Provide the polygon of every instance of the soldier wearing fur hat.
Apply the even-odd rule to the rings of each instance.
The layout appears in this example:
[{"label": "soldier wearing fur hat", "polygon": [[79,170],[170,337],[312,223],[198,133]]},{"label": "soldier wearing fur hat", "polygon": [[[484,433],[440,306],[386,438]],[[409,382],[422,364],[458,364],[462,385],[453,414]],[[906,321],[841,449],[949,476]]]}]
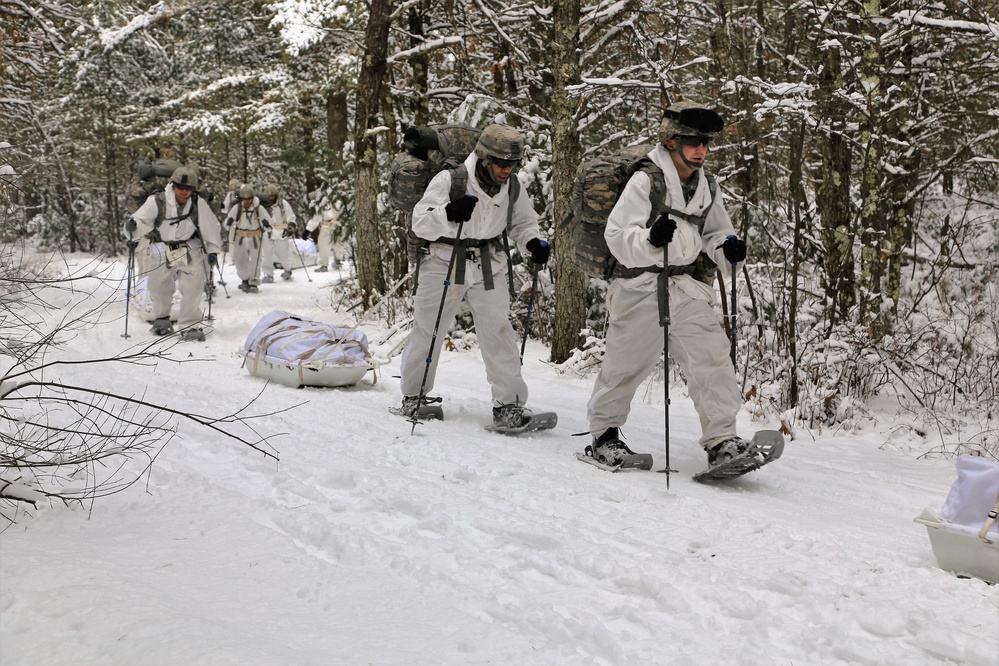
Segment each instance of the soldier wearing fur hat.
[{"label": "soldier wearing fur hat", "polygon": [[220,252],[221,240],[218,221],[208,204],[196,194],[199,183],[197,172],[187,167],[179,167],[173,173],[163,191],[148,197],[145,202],[126,222],[125,231],[130,239],[148,238],[145,261],[148,268],[148,287],[153,306],[152,333],[166,336],[174,331],[170,316],[175,290],[179,286],[181,297],[178,325],[184,340],[204,340],[204,333],[200,325],[203,317],[201,298],[208,272],[214,267],[216,255]]},{"label": "soldier wearing fur hat", "polygon": [[[603,362],[587,406],[589,429],[593,439],[586,453],[605,465],[618,465],[632,453],[621,439],[620,428],[625,424],[635,392],[657,363],[663,346],[663,320],[668,326],[668,351],[683,372],[703,429],[700,441],[711,467],[747,453],[747,443],[736,434],[736,416],[742,403],[733,365],[727,356],[728,340],[712,307],[714,287],[699,279],[705,264],[731,265],[746,259],[746,244],[738,238],[713,178],[703,169],[711,142],[723,128],[722,118],[713,110],[684,99],[666,108],[658,133],[659,144],[648,155],[646,166],[632,173],[608,219],[604,237],[614,258],[625,267],[641,270],[636,277],[616,277],[611,280],[606,299],[609,321]],[[652,201],[654,192],[663,192],[663,201]],[[668,311],[661,321],[661,308]]]}]

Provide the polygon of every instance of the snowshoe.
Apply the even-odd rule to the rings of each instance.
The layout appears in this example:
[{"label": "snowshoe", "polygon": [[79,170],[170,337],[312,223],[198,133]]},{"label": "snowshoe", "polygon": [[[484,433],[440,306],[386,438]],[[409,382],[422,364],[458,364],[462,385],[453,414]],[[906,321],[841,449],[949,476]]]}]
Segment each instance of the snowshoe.
[{"label": "snowshoe", "polygon": [[653,459],[650,454],[641,454],[633,452],[621,439],[617,427],[607,429],[600,437],[595,437],[591,445],[587,446],[583,454],[577,453],[576,458],[607,471],[615,472],[621,469],[636,468],[646,470],[652,469]]},{"label": "snowshoe", "polygon": [[763,430],[756,433],[751,441],[747,443],[739,438],[734,438],[726,441],[708,451],[709,469],[694,475],[693,479],[700,482],[733,479],[755,470],[779,458],[783,452],[784,438],[780,432],[771,430]]},{"label": "snowshoe", "polygon": [[554,428],[557,423],[557,414],[550,412],[534,414],[531,410],[515,404],[509,404],[493,408],[493,425],[485,427],[487,431],[505,434],[518,434]]},{"label": "snowshoe", "polygon": [[174,330],[172,323],[168,317],[154,319],[152,322],[151,331],[154,335],[161,336],[172,334]]},{"label": "snowshoe", "polygon": [[292,279],[292,271],[289,269],[285,269],[281,274],[281,278],[286,281],[288,281]]},{"label": "snowshoe", "polygon": [[315,272],[319,273],[328,272],[329,268],[325,266],[321,266],[317,268],[316,267]]},{"label": "snowshoe", "polygon": [[440,405],[443,399],[440,397],[423,396],[422,403],[418,396],[404,396],[401,407],[395,408],[390,408],[390,412],[405,417],[410,420],[443,420],[443,411]]},{"label": "snowshoe", "polygon": [[180,337],[182,341],[192,342],[205,341],[206,338],[203,329],[199,328],[189,328],[181,331]]},{"label": "snowshoe", "polygon": [[264,275],[261,281],[263,283],[273,283],[275,278],[271,275]]}]

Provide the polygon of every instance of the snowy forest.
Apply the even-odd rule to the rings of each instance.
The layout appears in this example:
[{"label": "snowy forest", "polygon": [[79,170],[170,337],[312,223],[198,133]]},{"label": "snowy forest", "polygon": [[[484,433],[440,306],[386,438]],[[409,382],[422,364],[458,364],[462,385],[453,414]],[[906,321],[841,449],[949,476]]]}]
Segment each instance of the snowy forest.
[{"label": "snowy forest", "polygon": [[[523,132],[530,152],[521,169],[555,251],[541,282],[532,336],[551,346],[551,361],[569,373],[583,371],[600,356],[605,282],[586,278],[574,266],[559,222],[571,211],[573,179],[582,159],[653,140],[664,106],[681,98],[715,106],[727,124],[706,165],[718,177],[729,214],[749,246],[749,260],[736,278],[736,300],[727,299],[733,275],[718,274],[721,310],[734,315],[739,379],[752,410],[782,420],[787,428],[858,428],[886,396],[916,434],[945,431],[953,449],[999,455],[999,195],[999,20],[993,0],[828,1],[662,0],[515,2],[414,0],[134,1],[0,0],[0,230],[4,244],[109,257],[123,254],[124,195],[140,158],[168,157],[199,165],[207,196],[221,197],[229,180],[276,183],[301,216],[335,200],[346,210],[343,239],[350,244],[358,275],[347,288],[369,305],[410,269],[405,247],[406,218],[387,205],[385,176],[408,126],[436,123],[509,123]],[[388,314],[407,306],[402,291]],[[7,264],[21,255],[3,252]]]}]

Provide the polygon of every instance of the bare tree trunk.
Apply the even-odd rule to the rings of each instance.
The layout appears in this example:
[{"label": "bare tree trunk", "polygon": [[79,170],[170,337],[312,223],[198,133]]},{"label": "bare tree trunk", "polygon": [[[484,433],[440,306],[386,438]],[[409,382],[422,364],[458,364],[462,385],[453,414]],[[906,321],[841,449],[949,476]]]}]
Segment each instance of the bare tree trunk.
[{"label": "bare tree trunk", "polygon": [[[798,396],[797,312],[799,299],[799,280],[801,260],[801,241],[805,224],[801,213],[807,206],[803,184],[803,153],[805,129],[805,121],[799,121],[799,127],[791,132],[789,150],[791,157],[789,168],[790,211],[793,219],[794,230],[790,261],[788,329],[788,354],[791,360],[792,370],[788,387],[790,406],[798,406]],[[734,302],[731,309],[734,313],[736,306]]]},{"label": "bare tree trunk", "polygon": [[344,91],[332,91],[327,94],[326,104],[327,126],[327,166],[332,172],[343,168],[343,148],[347,141],[348,131],[347,118],[348,120],[347,95]]},{"label": "bare tree trunk", "polygon": [[572,212],[572,197],[575,173],[580,160],[580,145],[576,114],[577,102],[568,94],[567,87],[580,81],[579,36],[580,0],[567,0],[554,2],[554,17],[551,67],[554,78],[552,113],[552,169],[553,213],[556,224],[554,241],[555,303],[551,360],[556,363],[563,363],[582,342],[580,330],[585,326],[585,298],[586,278],[573,262],[569,248],[571,240],[559,222]]},{"label": "bare tree trunk", "polygon": [[383,270],[382,243],[377,214],[377,137],[370,132],[378,125],[378,117],[387,68],[387,47],[392,0],[371,0],[365,37],[364,52],[358,81],[354,138],[355,152],[354,177],[357,254],[357,271],[364,308],[370,307],[378,295],[385,291],[385,279]]},{"label": "bare tree trunk", "polygon": [[304,163],[306,188],[307,192],[312,191],[316,184],[316,143],[314,139],[315,122],[313,105],[314,99],[311,94],[305,94],[300,100],[302,119],[300,127],[303,152],[305,156]]},{"label": "bare tree trunk", "polygon": [[820,136],[822,161],[821,177],[816,194],[816,207],[821,212],[823,248],[825,252],[823,284],[829,310],[827,314],[830,328],[840,321],[847,321],[852,308],[856,302],[853,249],[855,232],[851,226],[850,194],[852,165],[850,145],[846,135],[846,110],[837,93],[843,85],[841,54],[837,48],[829,48],[826,53],[826,66],[823,71],[818,98],[821,115],[827,119],[828,127],[824,135]]},{"label": "bare tree trunk", "polygon": [[[413,75],[412,87],[413,93],[410,104],[414,125],[426,125],[429,121],[428,95],[429,89],[429,72],[430,68],[429,57],[425,54],[421,54],[410,59]],[[410,8],[408,15],[408,21],[410,36],[410,46],[415,48],[425,43],[423,17],[428,15],[428,3],[422,0],[418,6]]]}]

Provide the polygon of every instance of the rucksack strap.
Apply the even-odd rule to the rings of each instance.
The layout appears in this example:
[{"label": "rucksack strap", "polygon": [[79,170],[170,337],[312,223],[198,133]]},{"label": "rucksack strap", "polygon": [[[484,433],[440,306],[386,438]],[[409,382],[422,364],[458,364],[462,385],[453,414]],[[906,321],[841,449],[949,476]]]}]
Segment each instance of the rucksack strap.
[{"label": "rucksack strap", "polygon": [[[190,207],[187,213],[180,215],[169,220],[171,226],[178,224],[185,219],[190,218],[196,229],[196,233],[200,238],[200,230],[198,216],[198,196],[196,192],[193,192],[189,201]],[[157,207],[157,215],[154,224],[154,229],[158,229],[163,222],[167,221],[165,210],[165,192],[160,192],[155,195],[155,199]]]}]

